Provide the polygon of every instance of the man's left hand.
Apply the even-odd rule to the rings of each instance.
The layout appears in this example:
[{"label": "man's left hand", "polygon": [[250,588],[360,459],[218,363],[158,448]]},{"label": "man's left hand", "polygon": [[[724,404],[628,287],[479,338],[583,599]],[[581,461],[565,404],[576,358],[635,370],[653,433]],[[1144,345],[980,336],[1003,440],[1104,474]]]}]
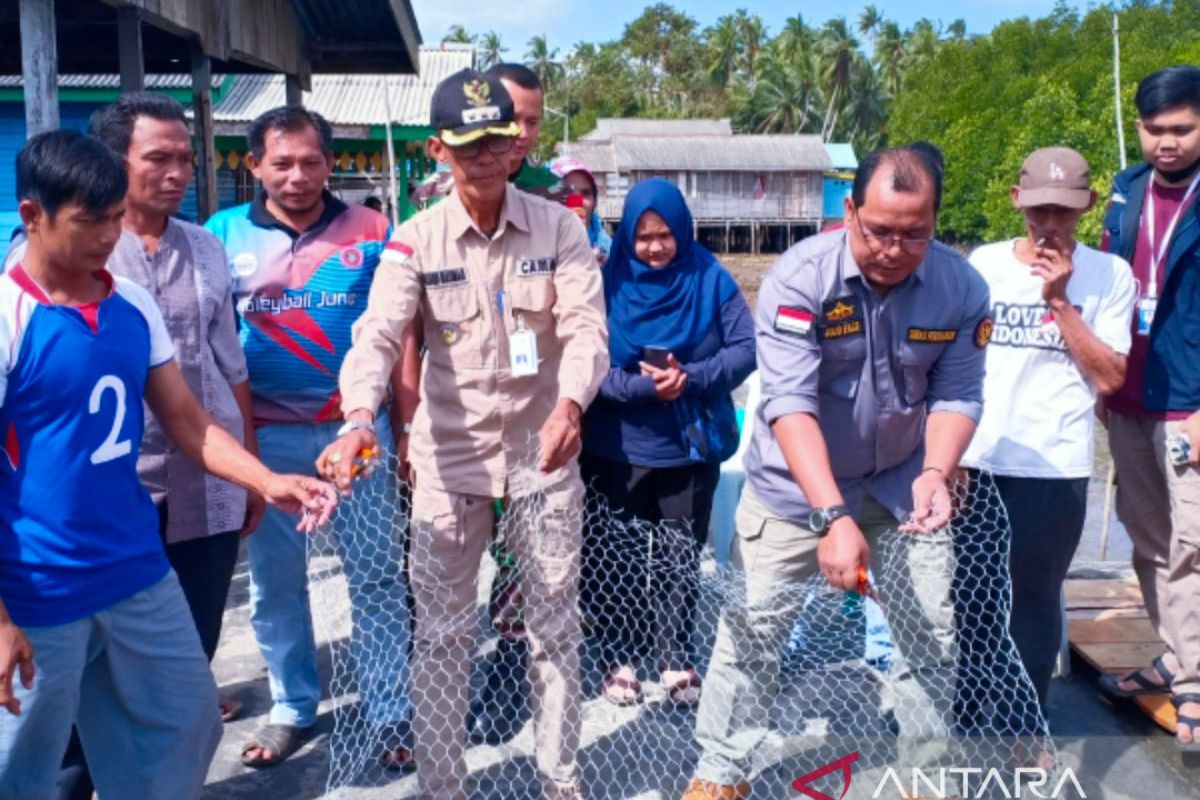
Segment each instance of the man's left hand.
[{"label": "man's left hand", "polygon": [[949,522],[952,511],[952,502],[946,480],[941,471],[936,469],[926,469],[917,478],[912,485],[914,510],[910,521],[900,525],[900,531],[908,533],[931,533],[941,528]]},{"label": "man's left hand", "polygon": [[297,475],[280,475],[276,474],[271,477],[263,494],[267,503],[288,513],[302,516],[296,530],[305,533],[310,533],[329,521],[338,502],[337,492],[332,484],[315,478]]},{"label": "man's left hand", "polygon": [[565,399],[558,402],[539,432],[539,470],[543,473],[550,473],[565,466],[581,449],[580,421],[582,414],[580,407],[572,400]]},{"label": "man's left hand", "polygon": [[1189,464],[1193,467],[1200,466],[1200,409],[1192,414],[1181,423],[1181,430],[1188,438],[1190,447]]},{"label": "man's left hand", "polygon": [[267,506],[266,500],[260,495],[252,491],[248,491],[247,496],[244,523],[238,534],[240,539],[244,539],[254,533],[264,516]]},{"label": "man's left hand", "polygon": [[1043,279],[1042,298],[1048,304],[1067,302],[1066,288],[1073,273],[1073,263],[1070,254],[1057,249],[1057,241],[1034,247],[1035,260],[1031,267],[1031,272]]}]

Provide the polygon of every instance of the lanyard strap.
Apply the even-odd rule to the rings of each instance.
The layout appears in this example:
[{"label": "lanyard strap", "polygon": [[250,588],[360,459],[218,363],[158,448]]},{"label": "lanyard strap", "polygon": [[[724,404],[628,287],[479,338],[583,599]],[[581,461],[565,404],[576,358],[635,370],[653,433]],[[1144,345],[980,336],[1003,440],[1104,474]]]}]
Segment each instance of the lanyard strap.
[{"label": "lanyard strap", "polygon": [[1188,202],[1200,184],[1200,171],[1193,178],[1166,229],[1161,243],[1157,243],[1155,230],[1156,220],[1154,205],[1154,194],[1153,173],[1147,188],[1146,206],[1147,218],[1146,222],[1150,261],[1149,285],[1146,290],[1146,296],[1154,300],[1157,296],[1159,267],[1165,259],[1175,229]]}]

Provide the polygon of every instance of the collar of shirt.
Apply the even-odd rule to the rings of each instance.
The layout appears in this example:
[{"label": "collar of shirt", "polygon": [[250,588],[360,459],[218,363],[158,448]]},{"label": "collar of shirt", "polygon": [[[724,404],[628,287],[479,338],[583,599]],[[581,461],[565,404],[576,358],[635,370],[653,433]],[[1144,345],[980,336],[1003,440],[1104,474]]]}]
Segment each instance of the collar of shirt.
[{"label": "collar of shirt", "polygon": [[266,205],[266,192],[260,189],[256,194],[249,211],[249,218],[256,225],[267,228],[275,227],[287,233],[294,239],[305,233],[323,228],[348,208],[347,205],[327,190],[323,190],[322,199],[324,204],[322,213],[305,232],[299,232],[282,222],[269,211]]},{"label": "collar of shirt", "polygon": [[[849,282],[851,278],[857,278],[865,288],[873,288],[863,276],[860,268],[854,256],[850,245],[848,232],[843,232],[842,278],[844,282]],[[936,242],[931,242],[928,246],[925,254],[917,268],[910,277],[893,288],[899,288],[908,285],[911,281],[920,284],[925,284],[928,270],[927,265],[936,246]]]},{"label": "collar of shirt", "polygon": [[[496,236],[510,225],[524,232],[530,232],[530,226],[524,200],[520,191],[508,183],[506,190],[497,225]],[[485,238],[489,238],[477,226],[462,202],[458,189],[456,188],[446,200],[449,234],[455,239],[459,239],[469,231],[474,231]]]}]

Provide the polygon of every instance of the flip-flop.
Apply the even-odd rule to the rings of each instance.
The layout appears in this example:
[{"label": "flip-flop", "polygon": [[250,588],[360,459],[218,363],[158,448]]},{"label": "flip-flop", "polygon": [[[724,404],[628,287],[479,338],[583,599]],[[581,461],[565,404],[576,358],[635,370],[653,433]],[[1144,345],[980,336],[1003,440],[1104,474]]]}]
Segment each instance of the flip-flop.
[{"label": "flip-flop", "polygon": [[1189,726],[1193,738],[1192,742],[1182,742],[1177,735],[1173,738],[1177,748],[1184,752],[1200,752],[1200,717],[1178,714],[1179,707],[1185,703],[1200,703],[1200,694],[1188,693],[1172,696],[1172,703],[1177,711],[1176,720],[1177,724],[1183,724]]},{"label": "flip-flop", "polygon": [[[1175,676],[1165,667],[1165,663],[1161,656],[1153,660],[1151,665],[1165,683],[1157,683],[1143,675],[1141,670],[1134,670],[1122,675],[1108,673],[1101,676],[1099,680],[1100,687],[1104,692],[1112,697],[1125,699],[1149,695],[1169,693],[1171,684]],[[1134,682],[1139,688],[1131,690],[1121,688],[1120,683]]]},{"label": "flip-flop", "polygon": [[[258,768],[273,766],[285,760],[298,749],[304,738],[304,730],[296,726],[284,724],[269,723],[260,727],[252,737],[244,743],[241,752],[241,762],[248,767]],[[255,749],[267,750],[272,753],[271,757],[250,757],[248,752]]]},{"label": "flip-flop", "polygon": [[[606,700],[611,703],[618,706],[626,706],[635,705],[642,701],[642,688],[640,682],[636,679],[625,678],[616,674],[616,670],[612,670],[603,677],[603,693]],[[628,690],[634,693],[633,697],[627,698],[615,693],[613,689]]]},{"label": "flip-flop", "polygon": [[228,723],[234,721],[240,716],[243,709],[243,703],[235,698],[222,696],[219,699],[219,710],[221,719],[223,723]]},{"label": "flip-flop", "polygon": [[670,702],[677,706],[693,706],[699,702],[701,685],[701,678],[694,669],[690,668],[684,671],[686,674],[669,683],[664,681],[662,685]]}]

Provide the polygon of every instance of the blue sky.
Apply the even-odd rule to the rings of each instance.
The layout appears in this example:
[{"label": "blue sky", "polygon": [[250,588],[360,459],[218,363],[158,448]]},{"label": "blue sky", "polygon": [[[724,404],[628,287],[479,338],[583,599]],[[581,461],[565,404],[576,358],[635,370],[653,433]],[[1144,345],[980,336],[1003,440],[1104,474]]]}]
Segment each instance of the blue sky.
[{"label": "blue sky", "polygon": [[[451,24],[463,24],[471,34],[496,30],[509,50],[506,57],[521,61],[531,36],[545,34],[551,47],[566,51],[579,41],[604,42],[620,37],[626,23],[636,18],[651,0],[457,0],[411,0],[425,43],[439,43]],[[907,27],[923,16],[948,23],[961,16],[966,22],[969,34],[986,33],[999,21],[1020,16],[1042,16],[1053,10],[1053,0],[898,0],[875,2],[884,15]],[[692,15],[703,27],[741,7],[753,10],[763,18],[771,35],[779,31],[785,19],[799,12],[809,24],[816,25],[841,14],[854,21],[867,2],[808,3],[789,0],[681,0],[670,4]]]}]

